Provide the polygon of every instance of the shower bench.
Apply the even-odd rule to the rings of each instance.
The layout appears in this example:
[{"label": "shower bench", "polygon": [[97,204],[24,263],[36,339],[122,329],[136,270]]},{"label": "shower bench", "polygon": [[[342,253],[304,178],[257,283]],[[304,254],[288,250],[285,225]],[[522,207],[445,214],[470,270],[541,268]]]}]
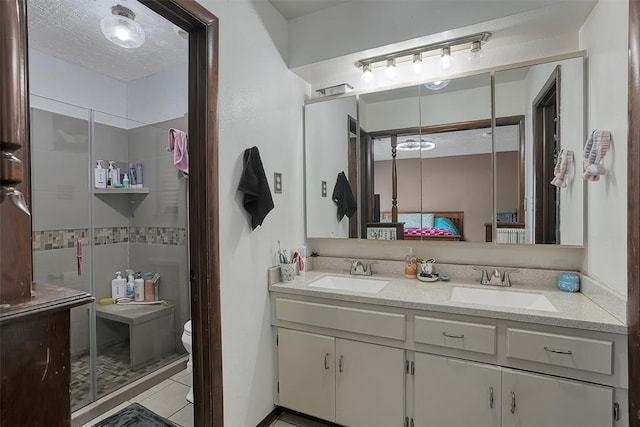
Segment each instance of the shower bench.
[{"label": "shower bench", "polygon": [[175,351],[176,344],[174,318],[174,305],[138,305],[112,304],[110,305],[96,305],[96,314],[97,318],[128,325],[130,364],[131,370],[135,371]]}]

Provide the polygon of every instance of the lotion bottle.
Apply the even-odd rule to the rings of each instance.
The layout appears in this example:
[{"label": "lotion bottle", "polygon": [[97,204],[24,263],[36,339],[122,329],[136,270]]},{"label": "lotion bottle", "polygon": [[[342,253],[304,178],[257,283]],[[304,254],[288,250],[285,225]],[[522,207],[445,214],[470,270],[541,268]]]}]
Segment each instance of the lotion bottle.
[{"label": "lotion bottle", "polygon": [[134,281],[134,300],[138,302],[141,302],[145,300],[144,293],[144,281],[140,272],[136,272],[136,277]]},{"label": "lotion bottle", "polygon": [[123,188],[129,188],[129,179],[127,174],[125,172],[123,180]]},{"label": "lotion bottle", "polygon": [[97,164],[94,170],[94,184],[95,188],[106,188],[107,186],[106,175],[106,171],[103,167],[103,160],[97,160]]},{"label": "lotion bottle", "polygon": [[116,278],[112,280],[111,284],[112,288],[112,297],[115,301],[118,298],[126,297],[126,289],[127,283],[126,279],[121,277],[121,272],[117,270],[116,274]]}]

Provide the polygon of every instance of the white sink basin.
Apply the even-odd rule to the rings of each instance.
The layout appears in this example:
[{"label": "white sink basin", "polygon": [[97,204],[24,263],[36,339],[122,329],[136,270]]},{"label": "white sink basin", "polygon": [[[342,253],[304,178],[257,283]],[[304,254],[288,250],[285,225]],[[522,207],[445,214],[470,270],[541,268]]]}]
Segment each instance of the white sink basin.
[{"label": "white sink basin", "polygon": [[457,287],[454,287],[451,292],[450,301],[455,302],[504,307],[519,308],[558,312],[555,308],[544,295],[531,293],[500,290]]},{"label": "white sink basin", "polygon": [[329,289],[352,291],[371,293],[379,293],[389,282],[385,280],[357,277],[334,276],[329,275],[321,278],[309,284],[309,287]]}]

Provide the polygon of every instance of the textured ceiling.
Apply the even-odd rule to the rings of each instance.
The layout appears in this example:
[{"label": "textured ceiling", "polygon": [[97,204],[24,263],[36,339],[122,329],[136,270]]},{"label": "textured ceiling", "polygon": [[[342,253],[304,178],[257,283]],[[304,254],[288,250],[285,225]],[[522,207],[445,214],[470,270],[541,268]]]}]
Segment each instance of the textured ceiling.
[{"label": "textured ceiling", "polygon": [[[30,48],[122,81],[127,82],[151,75],[180,64],[186,64],[188,60],[188,42],[176,33],[176,27],[135,0],[28,0],[28,28]],[[126,49],[109,42],[103,35],[100,29],[100,19],[111,14],[111,7],[120,4],[132,10],[136,15],[136,20],[145,31],[147,41],[138,49]]]},{"label": "textured ceiling", "polygon": [[347,2],[349,0],[269,0],[270,2],[280,13],[284,17],[289,20],[312,13]]}]

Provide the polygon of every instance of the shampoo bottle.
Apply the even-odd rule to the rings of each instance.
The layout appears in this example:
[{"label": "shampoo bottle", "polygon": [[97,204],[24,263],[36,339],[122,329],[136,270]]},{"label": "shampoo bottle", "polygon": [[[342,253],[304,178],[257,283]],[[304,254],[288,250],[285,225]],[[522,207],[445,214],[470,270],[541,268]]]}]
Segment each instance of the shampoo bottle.
[{"label": "shampoo bottle", "polygon": [[127,298],[129,298],[133,299],[134,297],[134,285],[135,287],[134,280],[134,271],[132,270],[125,270],[128,274],[127,284],[126,293]]},{"label": "shampoo bottle", "polygon": [[143,188],[143,167],[142,163],[137,163],[136,166],[136,187],[139,188]]},{"label": "shampoo bottle", "polygon": [[97,160],[97,164],[94,170],[94,184],[95,188],[106,188],[107,186],[106,175],[106,171],[103,167],[103,160]]},{"label": "shampoo bottle", "polygon": [[136,272],[136,277],[134,281],[134,300],[140,302],[144,301],[145,300],[144,293],[144,281],[140,272]]},{"label": "shampoo bottle", "polygon": [[117,277],[111,281],[112,298],[115,300],[126,296],[126,288],[127,284],[126,279],[121,277],[121,272],[117,270],[116,275]]},{"label": "shampoo bottle", "polygon": [[113,161],[108,161],[109,165],[107,171],[107,188],[113,188],[114,181],[113,179],[115,168],[115,162]]},{"label": "shampoo bottle", "polygon": [[410,246],[407,256],[406,255],[405,269],[404,273],[406,278],[417,278],[417,258],[413,255],[413,251]]}]

